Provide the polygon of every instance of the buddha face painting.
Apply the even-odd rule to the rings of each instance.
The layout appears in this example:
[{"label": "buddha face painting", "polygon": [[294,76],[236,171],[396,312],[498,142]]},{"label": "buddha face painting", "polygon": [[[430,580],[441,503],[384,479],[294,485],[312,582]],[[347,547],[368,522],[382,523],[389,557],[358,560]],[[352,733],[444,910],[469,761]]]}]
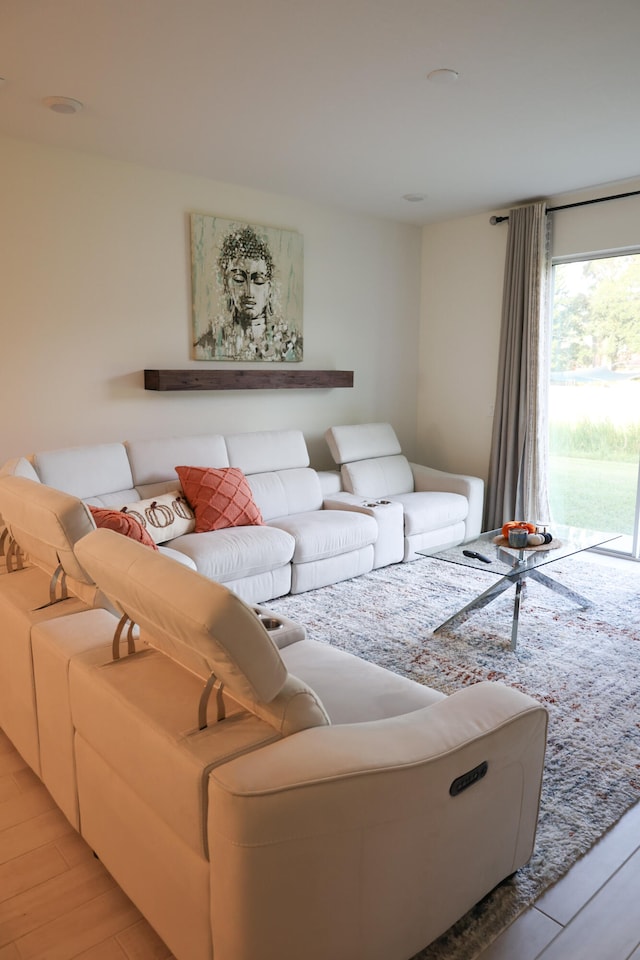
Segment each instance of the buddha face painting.
[{"label": "buddha face painting", "polygon": [[227,297],[227,304],[235,322],[240,323],[243,328],[264,328],[268,314],[271,309],[271,295],[273,272],[273,261],[267,244],[257,236],[256,232],[250,227],[245,227],[240,230],[227,236],[224,241],[218,263]]}]

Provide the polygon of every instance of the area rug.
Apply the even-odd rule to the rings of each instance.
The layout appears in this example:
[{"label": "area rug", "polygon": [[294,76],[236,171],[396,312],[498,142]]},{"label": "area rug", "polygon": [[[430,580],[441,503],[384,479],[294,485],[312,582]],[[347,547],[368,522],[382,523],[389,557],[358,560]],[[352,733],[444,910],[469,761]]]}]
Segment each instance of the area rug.
[{"label": "area rug", "polygon": [[447,693],[482,680],[497,680],[513,686],[543,702],[549,710],[549,730],[538,832],[534,854],[529,864],[497,888],[438,940],[417,955],[416,960],[472,960],[594,844],[640,797],[640,567],[631,561],[622,568],[572,556],[545,568],[548,574],[594,602],[584,610],[534,581],[528,581],[521,605],[517,651],[509,649],[514,590],[510,590],[454,628],[433,635],[433,629],[489,586],[495,575],[431,559],[388,567],[340,584],[271,602],[269,607],[305,624],[309,637],[329,643]]}]

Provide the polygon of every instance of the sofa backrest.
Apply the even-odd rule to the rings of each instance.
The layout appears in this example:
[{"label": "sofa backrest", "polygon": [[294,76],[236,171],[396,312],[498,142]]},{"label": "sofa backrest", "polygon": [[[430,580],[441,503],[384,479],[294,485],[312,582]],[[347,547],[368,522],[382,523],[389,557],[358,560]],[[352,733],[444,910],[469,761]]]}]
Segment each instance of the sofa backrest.
[{"label": "sofa backrest", "polygon": [[206,680],[213,674],[235,700],[285,735],[313,726],[329,723],[326,711],[314,693],[300,681],[289,675],[277,647],[253,610],[231,591],[179,563],[110,530],[98,528],[75,545],[80,561],[115,607],[139,626],[142,638]]},{"label": "sofa backrest", "polygon": [[230,465],[224,438],[221,434],[127,441],[125,445],[131,470],[133,483],[142,499],[153,497],[180,487],[180,483],[175,469],[177,465],[183,464],[202,467],[224,468]]},{"label": "sofa backrest", "polygon": [[[24,477],[39,482],[39,478],[30,461],[24,457],[17,457],[7,460],[0,468],[0,477],[5,476],[15,476]],[[4,554],[5,544],[5,538],[7,531],[5,522],[0,511],[0,554]]]},{"label": "sofa backrest", "polygon": [[330,427],[324,434],[335,462],[341,466],[341,478],[345,490],[358,496],[376,498],[411,493],[414,489],[414,479],[410,464],[401,451],[400,444],[392,426],[387,423],[372,423]]},{"label": "sofa backrest", "polygon": [[310,462],[305,440],[301,430],[281,430],[277,431],[264,431],[224,435],[229,459],[229,465],[241,469],[246,475],[304,467],[308,467]]},{"label": "sofa backrest", "polygon": [[301,468],[248,475],[247,479],[255,501],[260,509],[262,517],[266,522],[294,514],[321,509],[323,499],[322,488],[316,471],[310,468]]},{"label": "sofa backrest", "polygon": [[128,502],[136,498],[133,478],[124,443],[108,443],[47,451],[33,455],[33,465],[42,483],[96,505],[109,507],[121,502]]},{"label": "sofa backrest", "polygon": [[34,454],[30,461],[25,458],[17,458],[4,465],[2,472],[38,479],[44,484],[77,497],[92,505],[119,508],[138,499],[146,499],[180,487],[175,465],[186,463],[199,466],[226,467],[230,465],[224,438],[221,434],[206,435],[174,438],[147,439],[58,449]]},{"label": "sofa backrest", "polygon": [[298,513],[321,509],[323,499],[322,487],[317,472],[309,467],[309,456],[303,433],[298,430],[283,430],[235,434],[225,436],[230,466],[237,467],[246,475],[256,502],[265,521]]},{"label": "sofa backrest", "polygon": [[31,462],[22,457],[5,465],[2,471],[37,478],[46,485],[77,497],[91,505],[119,509],[140,499],[152,498],[179,488],[180,484],[175,468],[179,464],[212,468],[237,467],[247,476],[255,500],[265,521],[298,513],[321,509],[324,496],[319,474],[309,466],[310,460],[304,436],[298,429],[241,433],[225,435],[215,434],[173,438],[144,439],[53,450],[33,455]]},{"label": "sofa backrest", "polygon": [[341,474],[343,486],[350,493],[367,498],[378,498],[414,492],[414,479],[410,464],[403,455],[397,455],[364,460],[360,460],[341,465]]},{"label": "sofa backrest", "polygon": [[78,584],[94,588],[94,582],[77,559],[74,548],[77,541],[96,528],[88,507],[78,498],[36,481],[18,476],[2,476],[0,480],[0,511],[11,536],[34,565],[39,567],[51,576],[60,565],[65,574]]},{"label": "sofa backrest", "polygon": [[392,426],[387,423],[360,424],[336,426],[330,427],[325,433],[325,437],[334,461],[339,465],[350,462],[390,456],[401,454],[401,446]]}]

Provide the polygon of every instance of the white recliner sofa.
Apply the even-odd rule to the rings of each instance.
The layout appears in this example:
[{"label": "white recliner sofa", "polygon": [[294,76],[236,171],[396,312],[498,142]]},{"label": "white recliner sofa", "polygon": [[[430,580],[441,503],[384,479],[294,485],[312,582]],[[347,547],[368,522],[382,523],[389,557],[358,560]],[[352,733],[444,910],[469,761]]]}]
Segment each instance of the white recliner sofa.
[{"label": "white recliner sofa", "polygon": [[[33,626],[41,622],[92,608],[102,608],[112,614],[117,611],[76,556],[76,544],[96,528],[87,505],[76,497],[25,477],[0,476],[0,508],[6,519],[5,570],[20,576],[0,578],[0,594],[4,589],[9,600],[2,613],[3,641],[0,645],[0,724],[29,765],[41,776],[41,746],[49,733],[38,727],[30,637]],[[286,644],[304,636],[304,629],[281,614],[275,615],[265,607],[256,605],[252,609],[266,624],[272,621],[277,625],[279,641]],[[45,779],[56,800],[70,820],[77,826],[72,794],[61,798],[56,791],[55,785]],[[158,553],[194,570],[190,560],[178,551],[160,546]],[[47,696],[48,684],[45,671],[40,698]],[[54,738],[53,756],[57,756],[61,746]],[[58,767],[57,759],[50,766]]]},{"label": "white recliner sofa", "polygon": [[[245,476],[264,521],[263,525],[240,525],[198,533],[176,524],[161,529],[157,541],[164,548],[179,552],[183,561],[209,578],[227,586],[248,602],[262,603],[291,592],[298,593],[363,574],[372,570],[378,527],[374,518],[361,512],[326,509],[323,475],[309,466],[309,456],[303,433],[297,429],[234,434],[148,439],[74,447],[37,453],[28,458],[17,458],[4,465],[2,472],[65,492],[90,506],[135,511],[140,519],[158,502],[166,512],[181,489],[176,466],[238,468]],[[86,510],[77,512],[78,530],[84,533],[96,526]],[[328,476],[327,490],[338,487],[337,477]]]},{"label": "white recliner sofa", "polygon": [[481,532],[484,497],[484,482],[480,478],[449,473],[411,462],[403,454],[395,431],[389,422],[332,426],[324,434],[335,463],[340,467],[343,492],[332,496],[330,502],[334,508],[341,504],[347,509],[374,510],[377,518],[396,510],[389,523],[400,521],[393,549],[385,541],[385,554],[374,559],[374,567],[391,562],[416,560],[418,550],[435,549],[473,538]]},{"label": "white recliner sofa", "polygon": [[[45,605],[49,577],[39,568],[29,565],[0,577],[0,691],[20,689],[21,696],[0,697],[0,722],[17,731],[30,710],[35,733],[31,762],[56,801],[179,960],[407,960],[439,935],[503,879],[528,861],[534,845],[544,757],[547,715],[541,703],[500,683],[478,683],[447,696],[298,633],[280,641],[238,596],[176,560],[108,530],[94,530],[73,544],[74,560],[112,609],[92,608],[76,598]],[[38,526],[20,532],[33,544]]]}]

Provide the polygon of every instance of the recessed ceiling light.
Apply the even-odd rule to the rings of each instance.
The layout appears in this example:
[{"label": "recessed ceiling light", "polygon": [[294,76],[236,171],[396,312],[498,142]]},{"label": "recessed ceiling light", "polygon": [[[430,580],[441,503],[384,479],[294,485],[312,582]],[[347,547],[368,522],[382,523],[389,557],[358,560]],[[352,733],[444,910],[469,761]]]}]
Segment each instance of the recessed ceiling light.
[{"label": "recessed ceiling light", "polygon": [[459,72],[453,69],[447,68],[441,68],[430,71],[427,76],[427,79],[433,82],[442,84],[455,82],[459,77]]},{"label": "recessed ceiling light", "polygon": [[49,96],[42,100],[43,105],[54,112],[64,114],[74,114],[78,112],[83,108],[83,104],[79,101],[73,98],[58,96]]},{"label": "recessed ceiling light", "polygon": [[409,202],[421,202],[425,200],[427,195],[423,193],[408,193],[402,196],[403,199]]}]

